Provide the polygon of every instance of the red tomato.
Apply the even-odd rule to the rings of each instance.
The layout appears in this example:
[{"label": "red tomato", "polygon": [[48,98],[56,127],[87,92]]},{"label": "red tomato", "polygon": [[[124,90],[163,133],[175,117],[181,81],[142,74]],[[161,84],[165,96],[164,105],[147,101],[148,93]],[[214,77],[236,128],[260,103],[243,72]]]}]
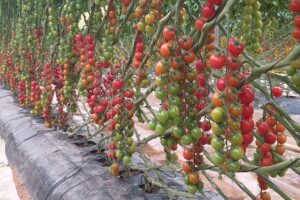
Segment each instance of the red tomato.
[{"label": "red tomato", "polygon": [[272,94],[273,96],[278,98],[278,97],[282,96],[283,91],[281,87],[277,86],[276,86],[272,88]]},{"label": "red tomato", "polygon": [[245,119],[241,120],[241,128],[242,132],[248,133],[252,131],[253,131],[254,127],[254,123],[252,119]]},{"label": "red tomato", "polygon": [[239,69],[241,65],[241,62],[236,57],[228,56],[228,64],[227,62],[229,69],[230,69],[234,71]]},{"label": "red tomato", "polygon": [[165,39],[169,40],[173,40],[175,38],[176,34],[176,28],[172,26],[166,26],[163,30],[163,35],[165,38]]},{"label": "red tomato", "polygon": [[223,68],[225,64],[226,60],[225,56],[221,55],[212,54],[209,59],[209,61],[212,67],[219,70]]},{"label": "red tomato", "polygon": [[218,90],[223,91],[224,91],[226,86],[226,82],[223,77],[219,79],[218,80],[216,86]]},{"label": "red tomato", "polygon": [[214,16],[215,14],[215,8],[212,6],[206,6],[202,8],[202,16],[207,19],[208,19]]},{"label": "red tomato", "polygon": [[269,145],[271,144],[265,143],[261,145],[260,149],[263,154],[265,154],[270,151],[271,146]]},{"label": "red tomato", "polygon": [[292,37],[297,40],[300,40],[300,28],[298,27],[296,27],[292,33]]},{"label": "red tomato", "polygon": [[183,36],[179,39],[179,45],[182,49],[187,50],[191,49],[193,45],[193,41],[192,38],[191,38],[188,36],[185,35]]},{"label": "red tomato", "polygon": [[293,21],[295,26],[299,28],[300,28],[300,15],[296,15],[298,16],[295,16],[294,21]]},{"label": "red tomato", "polygon": [[269,133],[270,129],[269,128],[269,124],[268,126],[267,122],[263,122],[259,124],[258,129],[258,133],[261,135],[265,135]]},{"label": "red tomato", "polygon": [[168,43],[164,43],[161,47],[160,50],[161,56],[165,58],[169,58],[171,55],[172,54],[171,49],[171,44],[167,42]]},{"label": "red tomato", "polygon": [[238,56],[243,52],[244,48],[244,44],[243,42],[236,40],[232,39],[229,41],[228,50],[231,54],[231,55],[236,57],[237,56]]},{"label": "red tomato", "polygon": [[184,62],[189,63],[187,64],[194,62],[196,56],[194,52],[192,51],[184,51],[186,52],[182,52],[184,53],[182,54]]},{"label": "red tomato", "polygon": [[242,101],[242,103],[247,105],[248,104],[252,103],[254,101],[255,97],[255,96],[254,92],[252,88],[246,85],[247,86],[243,86],[239,95],[239,99],[241,103]]},{"label": "red tomato", "polygon": [[183,152],[183,156],[186,160],[190,160],[194,158],[194,153],[192,152],[193,151],[187,148],[185,148]]},{"label": "red tomato", "polygon": [[243,118],[247,118],[245,119],[252,117],[252,116],[254,112],[254,108],[252,103],[251,103],[247,105],[243,105],[243,110],[242,114]]},{"label": "red tomato", "polygon": [[265,141],[270,144],[274,144],[276,141],[277,140],[276,135],[270,132],[266,134],[265,137]]},{"label": "red tomato", "polygon": [[296,12],[294,13],[300,12],[300,1],[298,0],[292,0],[289,5],[288,7],[291,12]]},{"label": "red tomato", "polygon": [[205,24],[205,19],[203,18],[198,18],[195,22],[195,28],[199,31],[201,31],[203,27]]}]

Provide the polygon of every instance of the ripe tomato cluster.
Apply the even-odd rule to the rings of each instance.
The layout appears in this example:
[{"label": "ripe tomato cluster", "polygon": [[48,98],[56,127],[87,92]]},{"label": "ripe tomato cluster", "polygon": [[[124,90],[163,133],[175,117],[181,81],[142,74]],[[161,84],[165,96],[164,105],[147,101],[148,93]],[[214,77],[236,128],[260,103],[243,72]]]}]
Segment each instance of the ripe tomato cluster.
[{"label": "ripe tomato cluster", "polygon": [[299,42],[300,42],[300,13],[299,15],[300,11],[300,2],[297,0],[292,0],[289,5],[288,7],[290,11],[296,14],[297,14],[294,18],[294,25],[295,27],[292,33],[292,37]]},{"label": "ripe tomato cluster", "polygon": [[[254,154],[254,159],[261,167],[270,166],[279,162],[273,154],[274,152],[282,156],[286,150],[284,145],[287,139],[285,133],[284,134],[285,129],[284,125],[278,122],[272,114],[268,114],[265,120],[260,120],[256,122],[257,129],[258,135],[259,133],[260,138],[256,140],[257,150],[255,156]],[[264,195],[271,196],[266,192],[262,192],[268,189],[269,186],[261,176],[258,176],[257,178],[261,191],[260,198],[264,199],[263,197]],[[273,177],[280,176],[284,176],[286,169],[278,171],[272,172],[270,175]],[[274,113],[277,113],[275,109],[269,105],[266,107]]]}]

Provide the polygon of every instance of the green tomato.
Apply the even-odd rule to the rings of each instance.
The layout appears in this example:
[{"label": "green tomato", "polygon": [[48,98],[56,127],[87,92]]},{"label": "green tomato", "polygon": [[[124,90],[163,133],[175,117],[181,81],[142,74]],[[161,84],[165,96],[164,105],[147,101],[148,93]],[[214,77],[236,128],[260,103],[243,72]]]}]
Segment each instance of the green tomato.
[{"label": "green tomato", "polygon": [[293,75],[291,79],[292,83],[298,86],[300,85],[300,74],[298,73],[297,73]]},{"label": "green tomato", "polygon": [[234,146],[230,149],[229,153],[232,159],[237,160],[239,160],[243,158],[244,156],[244,152],[242,148],[243,147],[238,146]]},{"label": "green tomato", "polygon": [[243,140],[243,137],[241,133],[239,132],[235,132],[231,134],[229,139],[232,144],[234,145],[238,145],[242,144]]},{"label": "green tomato", "polygon": [[188,193],[194,195],[197,191],[198,189],[196,185],[188,185]]},{"label": "green tomato", "polygon": [[190,135],[185,135],[181,137],[181,143],[184,145],[188,145],[192,144],[193,140],[192,136]]},{"label": "green tomato", "polygon": [[116,151],[116,156],[118,160],[122,160],[124,156],[123,152],[119,150]]},{"label": "green tomato", "polygon": [[172,83],[168,84],[168,91],[173,95],[178,95],[179,91],[180,91],[180,87],[179,84],[175,83]]},{"label": "green tomato", "polygon": [[176,138],[180,138],[184,135],[184,131],[181,127],[177,126],[175,126],[173,130],[173,136]]},{"label": "green tomato", "polygon": [[152,130],[155,130],[156,124],[154,120],[153,120],[148,123],[148,127]]},{"label": "green tomato", "polygon": [[240,163],[237,161],[236,161],[231,160],[227,161],[227,170],[230,172],[238,172],[240,169]]},{"label": "green tomato", "polygon": [[223,164],[225,160],[225,157],[223,152],[214,152],[212,155],[211,160],[212,158],[212,161],[214,164],[219,166]]},{"label": "green tomato", "polygon": [[127,165],[131,162],[131,157],[127,156],[124,156],[123,158],[123,162],[126,166]]},{"label": "green tomato", "polygon": [[225,112],[223,108],[219,107],[215,107],[212,111],[210,115],[212,120],[215,122],[220,123],[224,121],[225,117]]},{"label": "green tomato", "polygon": [[212,125],[212,133],[213,131],[214,135],[219,136],[223,134],[224,134],[225,130],[223,126],[220,124],[214,122]]},{"label": "green tomato", "polygon": [[218,137],[214,136],[211,141],[211,146],[217,151],[218,151],[224,148],[224,144],[225,145],[222,139]]},{"label": "green tomato", "polygon": [[165,98],[166,97],[166,93],[162,88],[158,87],[155,91],[155,96],[156,98],[161,100]]},{"label": "green tomato", "polygon": [[164,134],[166,130],[165,126],[159,123],[158,123],[155,128],[155,132],[156,132],[161,135],[163,135]]},{"label": "green tomato", "polygon": [[199,181],[198,185],[197,183],[197,188],[199,192],[202,192],[204,187],[204,183],[201,181]]},{"label": "green tomato", "polygon": [[163,110],[159,111],[156,115],[157,120],[162,123],[164,123],[168,121],[169,115],[167,111]]},{"label": "green tomato", "polygon": [[202,133],[200,129],[201,128],[196,127],[191,130],[191,135],[194,139],[198,141],[199,138],[201,137]]},{"label": "green tomato", "polygon": [[171,97],[168,101],[170,105],[174,105],[179,106],[181,103],[181,101],[179,97],[177,96],[171,96]]},{"label": "green tomato", "polygon": [[168,109],[169,115],[171,118],[175,118],[179,117],[180,113],[180,111],[178,107],[179,106],[174,105],[170,106],[169,111]]},{"label": "green tomato", "polygon": [[178,118],[174,118],[172,121],[175,126],[178,126],[182,124],[183,123],[183,119],[180,117],[176,117]]},{"label": "green tomato", "polygon": [[296,69],[292,67],[288,67],[286,70],[286,74],[290,76],[292,76],[298,71]]}]

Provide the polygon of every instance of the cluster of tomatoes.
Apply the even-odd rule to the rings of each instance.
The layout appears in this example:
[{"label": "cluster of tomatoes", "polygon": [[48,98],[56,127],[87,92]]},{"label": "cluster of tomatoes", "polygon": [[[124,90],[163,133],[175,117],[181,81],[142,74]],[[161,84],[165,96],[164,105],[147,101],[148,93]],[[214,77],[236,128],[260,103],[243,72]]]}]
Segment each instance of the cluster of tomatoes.
[{"label": "cluster of tomatoes", "polygon": [[148,33],[154,33],[155,31],[155,23],[164,16],[163,15],[161,8],[161,4],[165,3],[165,1],[155,0],[151,1],[151,3],[148,3],[148,1],[143,0],[138,2],[140,4],[136,7],[135,12],[135,14],[138,19],[140,20],[137,27],[139,31],[140,31]]},{"label": "cluster of tomatoes", "polygon": [[[284,145],[287,139],[285,133],[284,134],[285,129],[284,125],[278,122],[272,114],[269,114],[265,120],[259,120],[256,124],[258,133],[261,138],[256,140],[257,150],[256,154],[254,156],[255,160],[259,165],[263,167],[272,165],[278,162],[271,152],[273,151],[280,155],[283,155],[285,151],[285,147]],[[261,176],[258,176],[257,179],[261,190],[260,197],[261,199],[265,199],[264,196],[270,197],[269,193],[263,190],[267,190],[269,186]],[[271,175],[273,177],[280,176],[284,176],[286,170],[282,170],[280,171],[272,172]],[[276,114],[276,110],[271,106],[266,107]],[[270,199],[272,198],[267,198]]]},{"label": "cluster of tomatoes", "polygon": [[31,84],[30,97],[30,101],[32,104],[33,108],[31,112],[32,114],[36,116],[42,112],[41,96],[42,92],[42,91],[39,84],[35,81],[32,81]]},{"label": "cluster of tomatoes", "polygon": [[245,5],[243,11],[245,13],[243,17],[242,29],[243,33],[242,37],[243,39],[246,43],[246,50],[250,52],[261,52],[262,49],[260,45],[259,39],[262,35],[262,26],[263,28],[262,17],[261,13],[259,10],[261,6],[261,5],[258,0],[244,0]]},{"label": "cluster of tomatoes", "polygon": [[[145,55],[144,51],[143,36],[144,35],[140,34],[138,36],[137,43],[134,56],[134,63],[133,65],[135,69],[141,68],[140,67],[142,62]],[[140,71],[139,72],[136,77],[136,81],[135,81],[137,86],[140,87],[145,87],[149,85],[149,82],[146,71],[145,69]]]},{"label": "cluster of tomatoes", "polygon": [[292,33],[292,37],[299,42],[300,42],[300,13],[299,15],[300,11],[300,2],[297,0],[292,0],[289,5],[289,10],[294,13],[297,14],[294,18],[294,25],[295,27]]},{"label": "cluster of tomatoes", "polygon": [[52,102],[54,94],[52,86],[53,81],[53,77],[52,73],[51,64],[52,63],[48,62],[44,65],[42,72],[41,73],[41,83],[42,87],[41,102],[43,110],[42,112],[42,116],[45,121],[44,125],[45,125],[46,128],[51,128],[53,127],[55,122],[53,114]]},{"label": "cluster of tomatoes", "polygon": [[[211,144],[215,151],[212,156],[213,163],[221,167],[226,171],[234,172],[239,171],[240,165],[239,160],[243,158],[246,152],[246,148],[253,140],[253,135],[254,123],[252,119],[254,110],[252,102],[253,102],[255,97],[253,89],[251,85],[244,85],[239,89],[241,81],[245,78],[245,75],[240,73],[241,62],[239,56],[244,50],[244,44],[237,40],[232,39],[229,41],[228,48],[229,54],[227,59],[227,64],[226,75],[218,80],[216,86],[217,90],[213,95],[211,99],[212,103],[215,107],[211,113],[211,118],[214,122],[212,125],[212,131],[214,135],[211,141]],[[210,58],[211,65],[219,70],[223,68],[225,63],[214,63],[212,59],[213,54]]]}]

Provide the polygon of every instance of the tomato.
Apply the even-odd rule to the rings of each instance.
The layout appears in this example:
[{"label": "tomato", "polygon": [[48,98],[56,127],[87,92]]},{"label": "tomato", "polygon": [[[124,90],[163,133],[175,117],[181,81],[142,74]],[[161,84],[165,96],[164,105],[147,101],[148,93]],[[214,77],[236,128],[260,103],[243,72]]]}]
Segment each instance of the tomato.
[{"label": "tomato", "polygon": [[158,61],[156,65],[155,71],[156,75],[157,76],[167,73],[168,71],[167,67],[164,65],[162,61]]},{"label": "tomato", "polygon": [[291,12],[296,12],[294,13],[300,12],[300,1],[296,0],[292,0],[289,5],[288,7]]},{"label": "tomato", "polygon": [[226,166],[227,171],[232,172],[238,172],[240,169],[240,165],[238,161],[228,160],[227,159]]},{"label": "tomato", "polygon": [[297,40],[300,40],[300,28],[299,27],[295,27],[295,28],[292,33],[292,37]]},{"label": "tomato", "polygon": [[221,70],[225,65],[226,60],[225,56],[222,55],[212,54],[209,59],[209,61],[212,67],[216,69]]},{"label": "tomato", "polygon": [[159,111],[156,115],[156,119],[160,122],[163,123],[167,122],[167,121],[169,117],[169,113],[167,111],[163,110]]},{"label": "tomato", "polygon": [[194,158],[194,152],[191,150],[187,148],[185,148],[183,152],[183,156],[186,160],[190,160]]},{"label": "tomato", "polygon": [[223,150],[224,145],[225,145],[222,139],[218,137],[213,137],[211,141],[211,146],[217,151],[221,150],[222,148]]},{"label": "tomato", "polygon": [[255,95],[253,89],[247,86],[243,86],[241,89],[239,96],[239,99],[241,102],[242,103],[246,105],[247,105],[253,102],[255,98]]},{"label": "tomato", "polygon": [[205,120],[206,121],[201,122],[201,128],[203,131],[207,131],[211,130],[211,125],[209,121]]},{"label": "tomato", "polygon": [[267,122],[263,122],[259,124],[258,129],[258,133],[261,135],[267,135],[265,134],[269,133],[270,129],[269,131],[269,124],[268,126]]},{"label": "tomato", "polygon": [[[262,192],[260,196],[261,199],[264,200],[271,200],[271,197],[269,193],[267,192]],[[299,6],[300,6],[300,5],[299,4]]]},{"label": "tomato", "polygon": [[283,133],[279,133],[281,134],[278,134],[277,138],[277,142],[280,144],[284,144],[285,143],[287,139],[285,134]]},{"label": "tomato", "polygon": [[277,121],[275,117],[273,116],[271,116],[267,118],[266,121],[269,127],[270,126],[271,127],[276,125]]},{"label": "tomato", "polygon": [[215,122],[220,123],[224,121],[225,117],[225,113],[224,109],[220,107],[217,107],[213,109],[210,115],[211,119]]},{"label": "tomato", "polygon": [[200,179],[199,174],[195,172],[191,173],[188,174],[189,183],[193,185],[195,185],[199,183]]},{"label": "tomato", "polygon": [[243,139],[242,144],[244,145],[248,145],[252,143],[254,139],[253,133],[251,132],[249,133],[241,135],[243,136]]},{"label": "tomato", "polygon": [[215,14],[215,8],[212,6],[205,6],[203,7],[201,12],[203,17],[207,19],[208,19],[214,16]]},{"label": "tomato", "polygon": [[227,78],[228,82],[231,87],[235,88],[239,86],[241,81],[241,78],[237,76],[230,73],[228,73]]},{"label": "tomato", "polygon": [[234,146],[230,149],[229,153],[232,159],[237,160],[239,160],[243,158],[244,156],[244,152],[242,148],[243,147],[238,146]]},{"label": "tomato", "polygon": [[232,104],[229,104],[228,109],[228,111],[231,117],[235,118],[239,117],[242,113],[243,112],[243,108],[242,105],[234,103],[230,103]]},{"label": "tomato", "polygon": [[150,25],[154,24],[156,20],[154,15],[149,13],[149,14],[146,15],[144,19],[145,19],[145,23],[148,25]]},{"label": "tomato", "polygon": [[193,168],[192,167],[191,163],[189,162],[184,162],[182,168],[184,172],[188,174],[189,173],[191,173]]},{"label": "tomato", "polygon": [[173,118],[179,117],[180,113],[180,111],[178,107],[179,106],[173,105],[171,107],[170,105],[168,112],[170,117]]},{"label": "tomato", "polygon": [[173,136],[176,138],[181,138],[184,133],[184,130],[178,126],[175,126],[173,130]]},{"label": "tomato", "polygon": [[118,163],[114,163],[111,165],[112,175],[114,176],[118,176],[119,174],[119,164]]},{"label": "tomato", "polygon": [[187,50],[191,49],[193,45],[193,41],[192,38],[191,38],[188,36],[185,35],[183,36],[179,39],[179,45],[182,49]]},{"label": "tomato", "polygon": [[283,91],[281,87],[277,86],[276,86],[272,88],[272,94],[273,96],[278,98],[278,97],[282,96]]},{"label": "tomato", "polygon": [[228,50],[231,54],[232,56],[236,57],[240,55],[244,50],[244,43],[240,41],[232,39],[229,42],[228,46]]},{"label": "tomato", "polygon": [[166,127],[159,123],[157,123],[155,128],[155,132],[156,132],[161,135],[163,135],[165,133],[166,129]]},{"label": "tomato", "polygon": [[215,152],[212,154],[212,158],[211,156],[212,161],[214,164],[219,166],[223,164],[225,160],[225,158],[224,153],[219,152]]},{"label": "tomato", "polygon": [[155,130],[156,124],[154,121],[150,121],[148,124],[149,129],[154,130]]},{"label": "tomato", "polygon": [[275,148],[275,152],[279,154],[279,155],[283,155],[285,151],[285,146],[283,145],[277,145]]},{"label": "tomato", "polygon": [[192,144],[193,140],[192,136],[190,135],[185,135],[181,137],[181,143],[184,145],[188,145]]},{"label": "tomato", "polygon": [[254,112],[254,108],[252,103],[251,103],[247,105],[243,105],[243,110],[242,114],[243,118],[249,119],[248,118],[252,117],[252,116]]},{"label": "tomato", "polygon": [[252,131],[253,131],[254,127],[254,123],[252,119],[251,118],[249,119],[242,119],[241,122],[241,128],[242,132],[248,133]]},{"label": "tomato", "polygon": [[214,135],[218,136],[224,134],[225,130],[224,127],[223,127],[219,124],[214,122],[212,125],[212,131],[214,134]]},{"label": "tomato", "polygon": [[271,146],[270,144],[266,143],[265,143],[261,145],[260,149],[263,154],[265,154],[269,152],[270,152]]},{"label": "tomato", "polygon": [[278,122],[276,125],[276,128],[277,132],[284,132],[285,130],[285,126],[282,124]]},{"label": "tomato", "polygon": [[201,128],[196,127],[192,129],[190,134],[191,134],[192,137],[197,140],[201,137],[202,133],[200,129]]},{"label": "tomato", "polygon": [[233,130],[240,130],[240,121],[236,119],[228,118],[228,126],[231,130],[235,131]]},{"label": "tomato", "polygon": [[121,89],[123,86],[123,81],[121,80],[114,80],[112,84],[114,89],[117,90],[117,89]]},{"label": "tomato", "polygon": [[194,52],[190,50],[191,51],[185,51],[182,53],[182,57],[184,61],[185,62],[189,64],[190,63],[194,62],[196,56]]},{"label": "tomato", "polygon": [[276,141],[277,140],[276,135],[270,132],[266,134],[265,137],[265,141],[270,144],[274,144]]},{"label": "tomato", "polygon": [[220,94],[220,93],[216,91],[213,95],[211,99],[212,104],[216,107],[222,107],[224,104],[223,99]]},{"label": "tomato", "polygon": [[176,34],[176,28],[172,26],[166,26],[163,30],[163,35],[165,39],[169,40],[173,40],[175,38]]},{"label": "tomato", "polygon": [[198,187],[197,189],[197,186],[193,185],[188,185],[188,192],[189,194],[194,195],[197,191]]},{"label": "tomato", "polygon": [[198,30],[196,31],[201,31],[203,28],[205,24],[206,23],[204,18],[199,18],[195,21],[195,25],[194,23],[196,29]]},{"label": "tomato", "polygon": [[298,16],[295,16],[293,21],[295,26],[299,28],[300,28],[300,15],[296,15]]},{"label": "tomato", "polygon": [[228,68],[234,71],[239,69],[241,65],[241,63],[239,59],[235,57],[229,56],[228,57],[227,61],[228,67]]},{"label": "tomato", "polygon": [[291,80],[293,84],[297,85],[295,86],[298,87],[300,86],[300,74],[298,73],[297,73],[293,75]]},{"label": "tomato", "polygon": [[171,46],[172,46],[171,44],[167,42],[168,43],[164,43],[161,47],[160,50],[161,56],[165,58],[169,58],[170,57],[172,53],[171,50]]},{"label": "tomato", "polygon": [[131,162],[131,157],[127,156],[124,156],[122,161],[123,161],[124,164],[127,165]]},{"label": "tomato", "polygon": [[259,187],[263,190],[264,190],[268,189],[268,185],[260,175],[259,177],[258,175],[257,180],[259,184]]},{"label": "tomato", "polygon": [[234,132],[234,133],[230,135],[229,140],[233,145],[238,145],[242,144],[243,140],[243,135],[239,132]]},{"label": "tomato", "polygon": [[217,82],[216,86],[219,91],[224,91],[226,86],[226,82],[224,78],[222,77],[223,78],[219,78]]},{"label": "tomato", "polygon": [[173,69],[179,69],[182,65],[182,59],[179,57],[171,57],[170,60],[170,64]]}]

